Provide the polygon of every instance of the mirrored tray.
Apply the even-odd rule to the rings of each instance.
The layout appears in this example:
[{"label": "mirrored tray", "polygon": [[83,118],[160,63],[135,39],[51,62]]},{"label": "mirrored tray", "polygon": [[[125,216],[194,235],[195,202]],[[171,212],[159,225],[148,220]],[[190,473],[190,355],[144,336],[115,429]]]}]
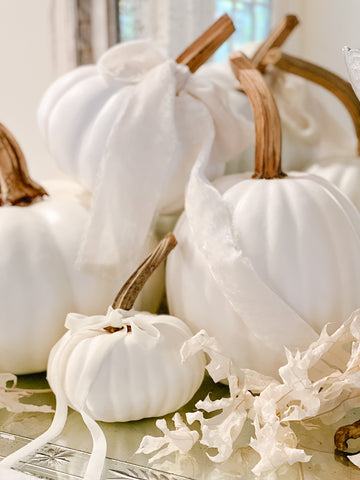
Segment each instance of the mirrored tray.
[{"label": "mirrored tray", "polygon": [[[149,465],[147,456],[135,453],[144,435],[160,435],[153,418],[136,422],[122,423],[101,423],[108,442],[108,456],[102,480],[118,479],[127,480],[231,480],[239,479],[254,480],[260,478],[254,476],[251,470],[259,459],[257,453],[247,446],[253,431],[251,425],[247,425],[238,441],[233,456],[224,464],[215,464],[208,459],[205,449],[198,443],[188,455],[172,455],[153,465]],[[351,464],[347,458],[334,454],[333,435],[340,425],[351,423],[360,418],[360,408],[352,411],[338,423],[326,427],[319,421],[313,429],[309,430],[300,425],[295,426],[300,446],[312,457],[311,462],[285,467],[279,470],[272,480],[337,480],[341,479],[360,480],[360,469]],[[92,446],[91,437],[79,414],[70,409],[65,429],[53,444],[48,444],[25,462],[17,465],[17,469],[47,480],[70,480],[81,479],[84,473]],[[14,414],[0,408],[0,456],[5,456],[31,440],[48,428],[52,419],[52,414],[42,413],[28,413]],[[213,397],[226,395],[227,387],[215,384],[207,378],[194,399],[182,409],[183,413],[193,410],[197,400],[204,397],[210,392]],[[19,386],[25,388],[43,388],[47,386],[44,374],[19,377]],[[35,395],[23,401],[39,404],[47,403],[55,407],[55,401],[52,393]]]}]

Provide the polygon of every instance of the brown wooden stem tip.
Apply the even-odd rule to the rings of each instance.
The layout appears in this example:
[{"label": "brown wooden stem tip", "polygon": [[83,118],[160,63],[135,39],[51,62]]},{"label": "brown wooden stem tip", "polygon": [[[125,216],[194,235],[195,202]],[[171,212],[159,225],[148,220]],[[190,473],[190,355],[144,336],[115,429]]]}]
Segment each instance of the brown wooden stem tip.
[{"label": "brown wooden stem tip", "polygon": [[276,26],[270,33],[269,35],[259,47],[254,54],[251,59],[253,66],[263,73],[265,71],[266,65],[263,61],[266,56],[268,52],[274,48],[278,48],[282,46],[285,42],[288,37],[299,23],[299,19],[294,15],[285,15]]},{"label": "brown wooden stem tip", "polygon": [[6,129],[4,125],[0,124],[0,176],[1,198],[2,204],[9,205],[13,205],[26,206],[42,198],[47,192],[38,184],[31,179],[27,167],[24,155],[19,145],[11,133]]},{"label": "brown wooden stem tip", "polygon": [[256,137],[255,152],[255,169],[253,178],[261,178],[268,179],[281,178],[285,176],[281,169],[281,128],[279,112],[273,96],[262,75],[257,69],[253,67],[251,62],[242,52],[230,53],[230,62],[234,73],[240,82],[252,106],[255,124],[255,133]]},{"label": "brown wooden stem tip", "polygon": [[112,305],[113,310],[114,309],[120,308],[124,310],[130,310],[132,309],[136,299],[143,287],[145,283],[158,266],[164,261],[173,248],[177,245],[177,241],[173,233],[168,233],[161,241],[153,252],[145,260],[130,277],[119,291]]},{"label": "brown wooden stem tip", "polygon": [[344,105],[351,117],[358,141],[358,153],[360,156],[360,102],[353,90],[351,84],[342,78],[328,70],[312,63],[286,54],[277,49],[270,50],[263,60],[264,65],[273,65],[282,70],[300,76],[323,87],[336,96]]},{"label": "brown wooden stem tip", "polygon": [[[348,440],[352,439],[356,439],[360,437],[360,419],[352,424],[343,426],[337,429],[334,436],[334,441],[336,449],[341,452],[346,453],[348,446]],[[352,453],[347,453],[350,454]]]},{"label": "brown wooden stem tip", "polygon": [[176,60],[177,63],[187,65],[192,73],[193,73],[211,57],[215,52],[230,36],[235,30],[235,28],[232,21],[228,15],[224,14],[207,30],[186,49]]}]

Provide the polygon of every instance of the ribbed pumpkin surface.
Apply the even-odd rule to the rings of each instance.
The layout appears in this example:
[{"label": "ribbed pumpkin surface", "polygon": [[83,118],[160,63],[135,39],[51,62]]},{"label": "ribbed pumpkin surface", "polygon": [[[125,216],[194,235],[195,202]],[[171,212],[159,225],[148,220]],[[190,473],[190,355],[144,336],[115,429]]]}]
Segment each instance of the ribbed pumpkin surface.
[{"label": "ribbed pumpkin surface", "polygon": [[[226,190],[223,197],[231,213],[233,235],[237,248],[242,251],[264,283],[284,301],[318,333],[327,322],[334,322],[337,326],[347,319],[348,315],[360,305],[360,217],[357,211],[340,192],[313,176],[304,175],[278,180],[249,180],[239,176],[233,176],[233,180],[225,177],[216,183],[220,191]],[[292,333],[291,326],[284,323],[284,331],[279,333],[279,342],[270,346],[260,335],[254,335],[250,326],[242,321],[241,314],[235,312],[216,281],[202,252],[196,248],[185,215],[174,230],[179,245],[169,257],[167,267],[167,292],[171,313],[184,319],[195,331],[203,328],[220,341],[225,353],[230,355],[238,368],[251,368],[273,375],[285,359],[283,338],[285,330],[288,336],[286,340],[289,347],[300,347],[296,332]],[[270,311],[264,313],[264,325],[272,321],[272,315]]]}]

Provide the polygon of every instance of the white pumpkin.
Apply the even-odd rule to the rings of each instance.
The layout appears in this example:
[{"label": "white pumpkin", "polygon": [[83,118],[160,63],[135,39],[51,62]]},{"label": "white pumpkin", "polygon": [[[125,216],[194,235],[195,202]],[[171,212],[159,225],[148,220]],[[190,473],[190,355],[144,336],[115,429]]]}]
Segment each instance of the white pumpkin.
[{"label": "white pumpkin", "polygon": [[325,324],[331,322],[335,327],[345,321],[348,315],[360,305],[360,216],[350,201],[328,182],[315,176],[298,173],[283,177],[280,167],[280,134],[278,113],[272,96],[259,72],[252,69],[249,62],[240,57],[233,60],[236,67],[240,63],[239,77],[254,107],[255,123],[257,131],[255,179],[248,175],[227,177],[217,180],[214,187],[204,180],[203,165],[194,169],[188,188],[185,211],[175,230],[179,246],[169,257],[167,268],[167,290],[170,312],[184,319],[194,331],[204,328],[221,343],[225,353],[231,356],[237,369],[250,368],[274,376],[285,359],[285,348],[303,348],[316,338]]},{"label": "white pumpkin", "polygon": [[[129,118],[128,103],[134,102],[133,91],[139,90],[143,82],[148,83],[148,89],[152,90],[151,75],[165,63],[176,64],[162,53],[155,45],[145,41],[135,41],[117,45],[108,50],[99,60],[98,64],[78,67],[57,79],[46,91],[39,105],[38,116],[39,127],[48,144],[48,148],[62,170],[93,192],[99,181],[103,156],[112,154],[111,162],[133,162],[137,159],[127,157],[125,138],[115,151],[111,152],[112,137],[117,136],[133,118]],[[211,179],[223,174],[225,166],[223,155],[229,158],[243,148],[240,141],[233,136],[227,138],[233,145],[226,141],[222,142],[224,136],[229,135],[226,116],[236,121],[234,114],[226,112],[227,104],[226,93],[208,81],[192,79],[190,68],[178,63],[177,68],[172,65],[176,78],[174,106],[167,104],[163,106],[155,97],[160,93],[154,89],[154,108],[165,109],[162,115],[170,115],[170,124],[175,120],[176,138],[168,138],[172,142],[178,142],[179,151],[172,153],[175,165],[162,196],[158,209],[163,214],[173,214],[182,210],[185,186],[202,141],[199,128],[204,116],[213,115],[216,128],[216,138],[212,159],[208,167],[208,174]],[[233,23],[225,14],[221,28],[217,27],[216,36],[209,37],[205,34],[197,40],[199,44],[197,51],[203,56],[207,50],[214,51],[233,32]],[[163,125],[157,125],[157,117],[153,115],[153,121],[149,121],[147,127],[153,141]],[[140,157],[148,157],[144,168],[151,169],[154,164],[151,149],[144,149]],[[161,84],[162,78],[172,84],[172,80],[166,79],[166,71],[161,74],[157,82],[163,94],[168,87]],[[139,127],[138,138],[145,142],[144,133]],[[161,132],[165,136],[173,133],[169,130]],[[141,171],[135,171],[136,176],[140,177]],[[208,30],[213,29],[221,19]]]},{"label": "white pumpkin", "polygon": [[[112,309],[111,306],[105,316],[88,317],[83,315],[69,314],[66,321],[66,327],[70,330],[55,346],[49,358],[48,371],[48,378],[51,388],[56,376],[62,375],[64,380],[63,388],[70,406],[76,410],[85,410],[96,420],[111,422],[124,422],[165,415],[178,409],[190,400],[201,384],[204,373],[204,359],[202,355],[193,357],[188,361],[182,362],[180,352],[183,343],[192,336],[190,329],[178,318],[168,315],[158,315],[132,310]],[[104,329],[111,326],[117,331],[110,333]],[[66,350],[71,344],[71,351]],[[53,389],[56,393],[56,383]]]},{"label": "white pumpkin", "polygon": [[[187,66],[165,57],[152,43],[141,41],[116,45],[104,54],[97,66],[82,67],[69,73],[50,86],[41,103],[39,111],[40,128],[48,142],[50,151],[64,171],[94,192],[91,215],[80,258],[82,264],[89,267],[95,262],[105,267],[114,262],[122,266],[128,276],[141,257],[141,248],[159,215],[178,215],[183,207],[184,191],[192,167],[199,153],[211,147],[210,160],[207,167],[207,174],[211,179],[221,175],[225,167],[225,162],[252,142],[251,125],[240,115],[234,114],[229,107],[227,93],[211,82],[198,79]],[[208,30],[194,45],[197,52],[204,54],[224,41],[233,29],[232,21],[226,15],[210,35]],[[167,218],[157,229],[162,233],[167,227]]]},{"label": "white pumpkin", "polygon": [[325,179],[336,186],[354,203],[358,210],[360,210],[360,191],[359,187],[360,183],[360,157],[350,156],[334,157],[326,158],[318,161],[306,169],[307,173],[317,175]]},{"label": "white pumpkin", "polygon": [[[251,57],[252,63],[264,73],[264,77],[272,92],[275,97],[280,114],[283,138],[283,165],[286,171],[295,170],[303,170],[308,167],[310,163],[329,156],[340,155],[352,149],[353,145],[353,138],[333,111],[328,108],[328,98],[319,95],[318,87],[307,81],[322,77],[326,70],[299,59],[281,53],[279,49],[299,22],[295,15],[286,15],[279,22],[263,42],[252,42],[241,47],[241,51]],[[251,107],[247,98],[241,91],[238,79],[234,76],[230,64],[228,62],[221,64],[206,64],[199,70],[198,75],[210,78],[228,91],[231,98],[231,106],[236,112],[244,114],[248,119],[252,118]],[[253,149],[249,149],[233,161],[229,163],[226,170],[228,173],[245,172],[252,168],[253,156]],[[323,84],[328,89],[329,76]],[[350,106],[354,114],[355,109]]]},{"label": "white pumpkin", "polygon": [[[29,179],[20,149],[10,133],[0,125],[0,172],[3,203],[18,203],[25,199],[26,206],[4,204],[0,208],[0,220],[2,227],[0,231],[0,266],[2,273],[0,277],[1,334],[0,339],[0,370],[20,374],[45,371],[50,350],[64,332],[64,317],[70,311],[81,311],[87,314],[95,314],[104,311],[116,291],[116,281],[121,275],[120,271],[115,272],[115,276],[104,276],[101,271],[87,271],[76,267],[76,259],[84,228],[89,217],[90,194],[77,184],[64,180],[49,181],[46,185],[50,197],[39,198],[46,192]],[[148,286],[138,306],[154,311],[158,308],[163,290],[163,280],[160,270]],[[12,165],[9,170],[9,162],[17,156],[19,163],[16,170]],[[149,241],[147,248],[152,250],[155,240],[153,236]],[[29,183],[34,186],[29,191]],[[38,201],[31,202],[31,198]]]},{"label": "white pumpkin", "polygon": [[65,325],[69,330],[52,350],[49,358],[47,377],[56,395],[65,395],[68,404],[78,411],[87,413],[92,419],[109,422],[138,420],[144,418],[164,415],[178,409],[190,400],[201,384],[205,369],[205,359],[202,353],[183,361],[180,352],[182,345],[193,335],[183,321],[168,315],[157,315],[146,312],[134,311],[133,305],[144,284],[177,243],[173,234],[168,234],[128,280],[105,315],[90,316],[75,314],[68,314]]},{"label": "white pumpkin", "polygon": [[179,408],[191,399],[203,380],[205,369],[205,356],[200,352],[183,361],[180,352],[182,346],[192,335],[190,330],[180,319],[167,315],[154,315],[133,310],[133,303],[146,280],[176,244],[176,238],[169,233],[124,285],[106,315],[92,316],[69,314],[65,323],[69,330],[55,346],[50,354],[47,373],[49,382],[56,396],[57,404],[53,423],[45,433],[23,448],[4,459],[0,465],[9,467],[60,433],[66,421],[68,405],[80,412],[93,437],[93,452],[83,479],[100,479],[106,452],[106,439],[96,420],[109,422],[128,421],[167,414]]}]

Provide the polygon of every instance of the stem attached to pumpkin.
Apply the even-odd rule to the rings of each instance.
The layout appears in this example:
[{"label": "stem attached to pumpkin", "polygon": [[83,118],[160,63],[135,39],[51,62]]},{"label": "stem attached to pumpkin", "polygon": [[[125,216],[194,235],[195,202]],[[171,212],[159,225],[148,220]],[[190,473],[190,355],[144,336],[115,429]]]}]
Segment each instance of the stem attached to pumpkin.
[{"label": "stem attached to pumpkin", "polygon": [[299,19],[294,15],[285,15],[267,37],[261,44],[254,54],[251,59],[253,66],[263,73],[266,67],[266,63],[264,63],[264,59],[269,51],[275,48],[281,47],[285,42],[288,37],[299,23]]},{"label": "stem attached to pumpkin", "polygon": [[253,178],[261,178],[268,179],[281,178],[285,176],[281,169],[281,126],[279,113],[274,98],[261,73],[254,67],[249,59],[242,52],[236,52],[229,55],[231,65],[234,73],[240,82],[251,103],[254,115],[256,140],[255,151],[255,170]]},{"label": "stem attached to pumpkin", "polygon": [[272,64],[284,71],[297,75],[315,83],[325,88],[337,97],[343,104],[350,114],[358,140],[358,153],[360,156],[360,102],[354,92],[350,83],[330,71],[312,63],[286,54],[277,49],[268,52],[263,60],[264,64],[268,65]]},{"label": "stem attached to pumpkin", "polygon": [[187,65],[192,73],[193,73],[211,57],[215,52],[230,36],[235,30],[235,28],[232,21],[228,15],[224,14],[208,29],[185,50],[176,60],[177,63]]},{"label": "stem attached to pumpkin", "polygon": [[164,261],[173,248],[177,245],[177,241],[173,233],[168,233],[161,241],[153,252],[145,260],[130,277],[123,286],[117,295],[111,307],[115,309],[120,308],[124,310],[131,310],[137,298],[145,283],[158,266]]},{"label": "stem attached to pumpkin", "polygon": [[42,198],[47,192],[38,184],[31,179],[27,167],[25,158],[19,145],[11,133],[0,123],[0,176],[1,196],[2,204],[11,205],[19,205],[21,206],[28,205]]},{"label": "stem attached to pumpkin", "polygon": [[[360,437],[360,419],[352,424],[343,426],[337,429],[334,436],[334,440],[335,446],[338,451],[346,453],[348,446],[348,440],[352,439],[356,439]],[[352,453],[347,453],[350,455]]]}]

